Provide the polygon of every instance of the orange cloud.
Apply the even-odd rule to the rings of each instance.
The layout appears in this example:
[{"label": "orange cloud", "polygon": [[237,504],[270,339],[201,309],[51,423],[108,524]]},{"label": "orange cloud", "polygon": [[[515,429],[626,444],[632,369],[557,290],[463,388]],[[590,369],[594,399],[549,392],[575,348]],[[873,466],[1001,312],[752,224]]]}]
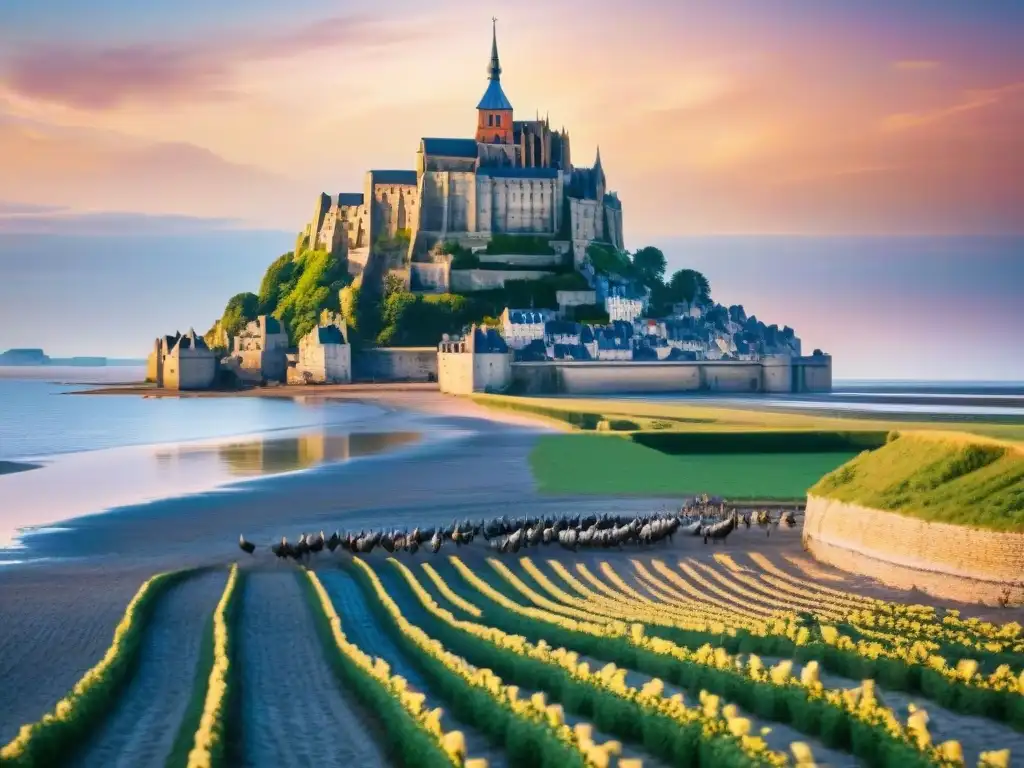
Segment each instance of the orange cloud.
[{"label": "orange cloud", "polygon": [[882,128],[887,131],[898,131],[915,128],[939,122],[950,117],[999,104],[1009,98],[1024,92],[1024,81],[992,88],[967,90],[956,103],[935,109],[917,112],[900,113],[889,115],[882,121]]},{"label": "orange cloud", "polygon": [[165,103],[171,99],[229,96],[226,86],[234,66],[240,63],[281,59],[318,50],[344,48],[347,52],[394,44],[427,34],[423,29],[354,16],[325,19],[268,35],[257,36],[240,34],[184,44],[152,43],[102,48],[69,45],[30,47],[15,52],[0,69],[0,77],[10,90],[26,98],[52,102],[86,110],[110,109],[132,101]]}]

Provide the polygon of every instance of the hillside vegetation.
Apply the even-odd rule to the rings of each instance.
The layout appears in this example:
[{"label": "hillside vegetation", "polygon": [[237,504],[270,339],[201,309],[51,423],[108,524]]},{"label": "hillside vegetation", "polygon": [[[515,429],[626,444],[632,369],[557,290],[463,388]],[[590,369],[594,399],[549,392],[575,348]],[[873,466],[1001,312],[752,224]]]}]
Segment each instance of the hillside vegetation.
[{"label": "hillside vegetation", "polygon": [[234,337],[246,324],[264,313],[278,319],[294,345],[315,326],[324,310],[338,311],[340,291],[350,282],[345,259],[321,250],[284,253],[268,267],[261,282],[258,295],[250,292],[236,294],[228,302],[222,316],[206,334],[205,339],[211,348],[230,348]]},{"label": "hillside vegetation", "polygon": [[886,446],[862,454],[824,477],[808,492],[814,495],[902,514],[926,520],[1003,531],[1024,532],[1024,452],[1017,446],[955,433],[918,433],[894,434]]}]

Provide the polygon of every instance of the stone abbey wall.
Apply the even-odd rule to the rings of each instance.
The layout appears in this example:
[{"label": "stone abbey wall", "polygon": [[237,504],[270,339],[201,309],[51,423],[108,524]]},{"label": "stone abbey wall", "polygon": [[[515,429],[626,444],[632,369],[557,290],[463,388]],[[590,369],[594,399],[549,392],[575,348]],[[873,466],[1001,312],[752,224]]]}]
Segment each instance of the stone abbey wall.
[{"label": "stone abbey wall", "polygon": [[929,522],[915,518],[809,495],[803,530],[804,547],[818,559],[841,569],[871,577],[891,586],[906,589],[915,588],[937,597],[964,602],[997,605],[1008,599],[1015,604],[1024,603],[1024,533],[1003,533]]}]

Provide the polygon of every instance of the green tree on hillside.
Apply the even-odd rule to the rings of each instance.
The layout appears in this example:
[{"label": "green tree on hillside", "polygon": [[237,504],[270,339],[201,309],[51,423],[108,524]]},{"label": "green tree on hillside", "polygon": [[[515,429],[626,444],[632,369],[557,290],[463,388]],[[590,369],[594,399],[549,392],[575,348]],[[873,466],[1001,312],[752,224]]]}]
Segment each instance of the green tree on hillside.
[{"label": "green tree on hillside", "polygon": [[273,315],[280,320],[288,332],[291,342],[295,343],[317,325],[321,311],[325,309],[335,311],[339,309],[339,292],[349,281],[346,262],[342,258],[324,251],[308,251],[293,259],[290,279],[281,286],[278,303]]},{"label": "green tree on hillside", "polygon": [[260,314],[259,310],[260,306],[259,298],[250,292],[236,294],[228,301],[222,316],[207,333],[204,338],[210,348],[227,351],[231,348],[234,336],[249,322],[255,319]]},{"label": "green tree on hillside", "polygon": [[683,269],[674,273],[668,284],[667,299],[672,302],[683,302],[706,301],[710,299],[711,293],[710,283],[701,272],[690,269]]},{"label": "green tree on hillside", "polygon": [[273,314],[281,297],[281,288],[291,281],[295,268],[294,254],[290,252],[281,256],[272,263],[265,272],[258,295],[260,314]]},{"label": "green tree on hillside", "polygon": [[665,257],[661,250],[651,245],[637,250],[633,255],[633,265],[636,272],[643,283],[650,288],[660,285],[663,281],[667,265]]}]

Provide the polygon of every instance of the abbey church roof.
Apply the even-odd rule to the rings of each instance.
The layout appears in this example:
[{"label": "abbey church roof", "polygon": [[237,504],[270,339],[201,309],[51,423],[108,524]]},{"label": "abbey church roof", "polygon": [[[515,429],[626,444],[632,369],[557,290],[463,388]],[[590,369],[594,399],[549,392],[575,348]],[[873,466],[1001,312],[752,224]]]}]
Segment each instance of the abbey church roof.
[{"label": "abbey church roof", "polygon": [[418,180],[416,170],[371,170],[373,184],[411,185],[415,186]]},{"label": "abbey church roof", "polygon": [[513,108],[503,91],[499,80],[495,79],[491,80],[477,108],[479,110],[512,110]]},{"label": "abbey church roof", "polygon": [[477,171],[478,175],[489,176],[496,178],[525,178],[548,179],[558,178],[559,172],[557,168],[529,167],[492,166],[481,166]]},{"label": "abbey church roof", "polygon": [[444,138],[423,138],[422,142],[424,154],[445,157],[470,158],[476,158],[478,153],[478,147],[475,139]]}]

